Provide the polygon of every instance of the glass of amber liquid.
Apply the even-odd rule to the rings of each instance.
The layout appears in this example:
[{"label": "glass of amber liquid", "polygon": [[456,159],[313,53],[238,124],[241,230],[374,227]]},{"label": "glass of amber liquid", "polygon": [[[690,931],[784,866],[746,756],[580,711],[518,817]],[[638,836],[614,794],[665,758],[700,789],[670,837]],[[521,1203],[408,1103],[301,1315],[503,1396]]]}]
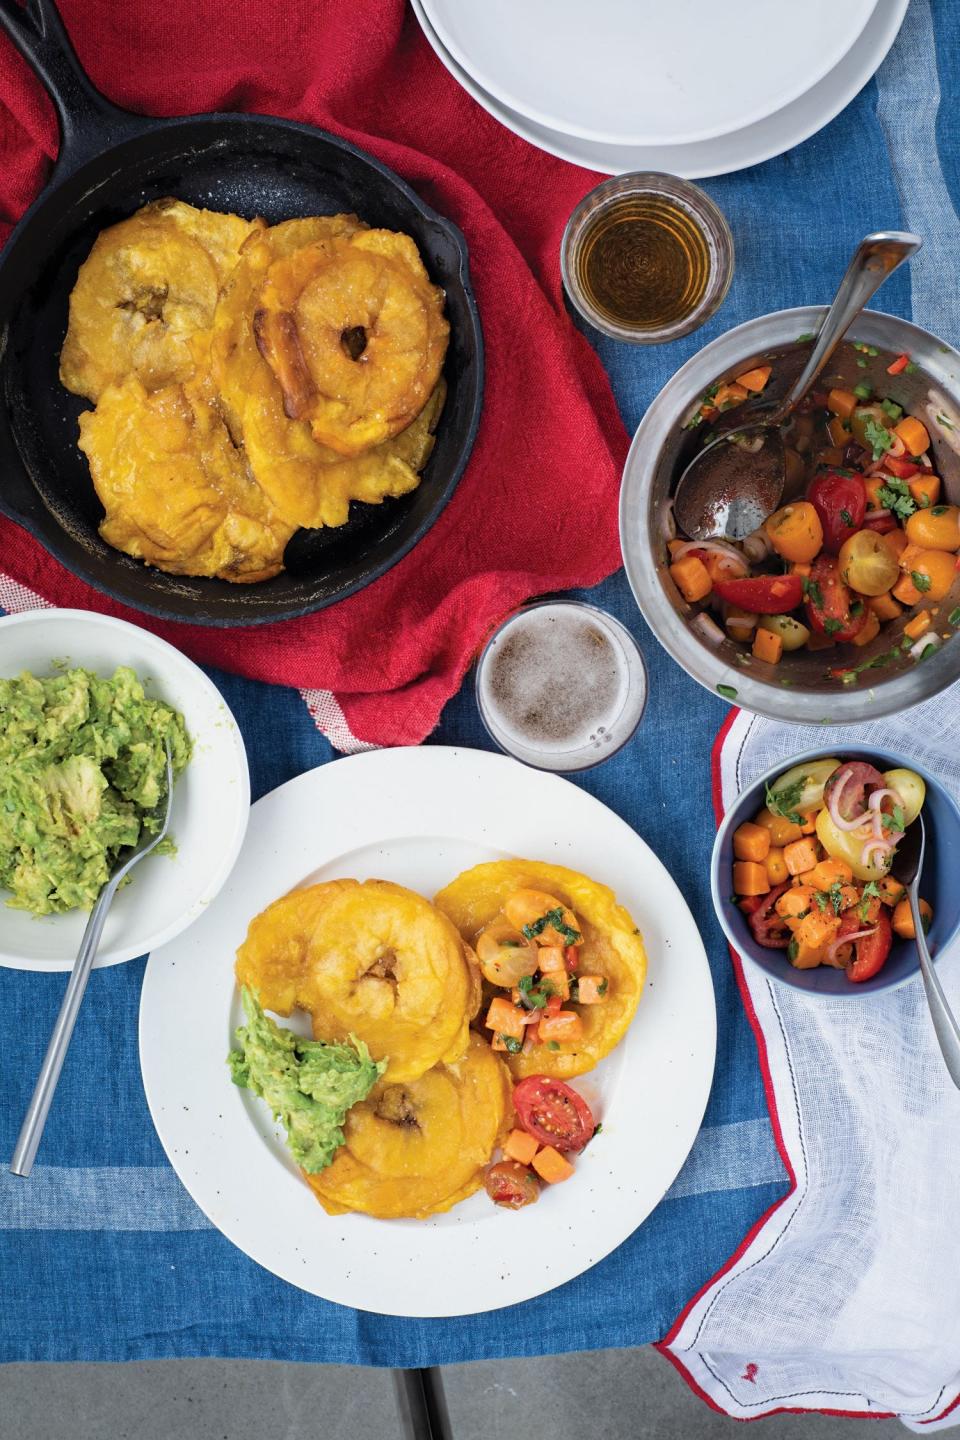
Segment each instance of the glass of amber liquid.
[{"label": "glass of amber liquid", "polygon": [[734,242],[723,214],[706,193],[683,179],[659,172],[640,172],[610,178],[588,193],[570,216],[561,245],[561,267],[564,284],[573,305],[587,321],[610,337],[636,344],[663,343],[686,335],[704,323],[716,311],[727,293],[734,270]]}]

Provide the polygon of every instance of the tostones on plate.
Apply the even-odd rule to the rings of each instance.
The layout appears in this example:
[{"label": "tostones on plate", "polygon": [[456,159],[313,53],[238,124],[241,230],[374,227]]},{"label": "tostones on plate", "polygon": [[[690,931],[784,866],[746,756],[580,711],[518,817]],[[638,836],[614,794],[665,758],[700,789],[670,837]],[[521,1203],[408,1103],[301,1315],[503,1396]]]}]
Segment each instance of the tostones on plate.
[{"label": "tostones on plate", "polygon": [[293,891],[272,904],[254,919],[236,960],[237,982],[258,991],[263,1007],[285,1016],[296,1006],[311,1013],[314,1038],[333,1043],[352,1033],[366,1044],[375,1059],[389,1059],[386,1081],[411,1082],[439,1063],[455,1064],[467,1050],[470,1022],[479,1006],[480,986],[476,960],[452,923],[423,897],[389,881],[335,880]]},{"label": "tostones on plate", "polygon": [[501,1050],[515,1078],[538,1073],[564,1080],[592,1070],[621,1040],[631,1022],[641,997],[646,973],[646,955],[641,933],[610,888],[576,871],[549,863],[517,859],[481,864],[459,876],[436,895],[434,904],[454,923],[464,940],[476,949],[491,1001],[484,1018],[495,1049]]},{"label": "tostones on plate", "polygon": [[345,1124],[345,1143],[326,1170],[304,1176],[323,1207],[333,1215],[355,1210],[378,1218],[423,1217],[445,1211],[480,1188],[485,1167],[509,1130],[512,1114],[510,1073],[481,1037],[472,1034],[467,1052],[456,1065],[437,1066],[416,1080],[401,1084],[384,1079],[365,1100],[350,1109]]}]

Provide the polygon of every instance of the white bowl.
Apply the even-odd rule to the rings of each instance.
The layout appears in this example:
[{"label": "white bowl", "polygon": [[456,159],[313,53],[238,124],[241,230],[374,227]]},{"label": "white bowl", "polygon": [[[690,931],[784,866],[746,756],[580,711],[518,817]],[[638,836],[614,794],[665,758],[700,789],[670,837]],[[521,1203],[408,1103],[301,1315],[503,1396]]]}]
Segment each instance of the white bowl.
[{"label": "white bowl", "polygon": [[[193,744],[193,757],[175,786],[170,830],[178,850],[174,856],[152,856],[143,861],[113,902],[95,964],[100,967],[127,961],[161,946],[186,929],[218,893],[233,867],[246,832],[250,802],[249,774],[243,741],[234,718],[216,687],[194,663],[166,642],[132,624],[104,615],[80,610],[40,609],[0,619],[0,677],[11,678],[26,670],[38,676],[52,674],[55,666],[81,666],[108,677],[121,664],[133,668],[150,696],[162,699],[182,713]],[[84,910],[41,918],[3,905],[6,893],[0,889],[0,965],[31,971],[71,969],[88,916]]]}]

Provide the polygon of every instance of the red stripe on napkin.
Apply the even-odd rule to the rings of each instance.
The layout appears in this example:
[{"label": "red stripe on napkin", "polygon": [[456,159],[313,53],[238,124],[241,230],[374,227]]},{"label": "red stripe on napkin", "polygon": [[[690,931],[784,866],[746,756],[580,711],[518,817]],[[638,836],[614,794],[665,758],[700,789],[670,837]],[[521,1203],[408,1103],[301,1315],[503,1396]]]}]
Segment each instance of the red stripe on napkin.
[{"label": "red stripe on napkin", "polygon": [[[262,111],[317,124],[369,150],[407,179],[430,204],[456,221],[467,235],[486,344],[487,381],[484,414],[470,465],[445,513],[416,549],[374,585],[320,615],[260,628],[226,631],[159,622],[114,604],[74,578],[18,527],[0,519],[0,567],[56,604],[84,606],[123,616],[158,632],[196,659],[266,681],[334,691],[357,738],[383,744],[417,743],[430,732],[491,625],[511,608],[535,593],[596,583],[620,564],[616,516],[619,476],[628,442],[603,369],[565,312],[559,275],[559,244],[566,217],[597,177],[537,151],[495,122],[447,75],[400,0],[248,0],[240,7],[217,0],[127,0],[61,0],[66,26],[93,81],[115,102],[141,113],[161,115],[231,109]],[[57,147],[53,109],[23,62],[0,36],[0,219],[13,222],[36,193]]]}]

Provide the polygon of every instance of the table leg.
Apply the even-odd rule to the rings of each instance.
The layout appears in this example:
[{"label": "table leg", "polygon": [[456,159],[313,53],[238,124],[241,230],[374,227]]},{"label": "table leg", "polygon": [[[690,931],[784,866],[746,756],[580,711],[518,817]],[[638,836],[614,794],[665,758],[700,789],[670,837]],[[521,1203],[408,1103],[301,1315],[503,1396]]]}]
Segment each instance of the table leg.
[{"label": "table leg", "polygon": [[453,1440],[443,1386],[440,1367],[422,1369],[401,1369],[393,1371],[394,1385],[404,1440]]}]

